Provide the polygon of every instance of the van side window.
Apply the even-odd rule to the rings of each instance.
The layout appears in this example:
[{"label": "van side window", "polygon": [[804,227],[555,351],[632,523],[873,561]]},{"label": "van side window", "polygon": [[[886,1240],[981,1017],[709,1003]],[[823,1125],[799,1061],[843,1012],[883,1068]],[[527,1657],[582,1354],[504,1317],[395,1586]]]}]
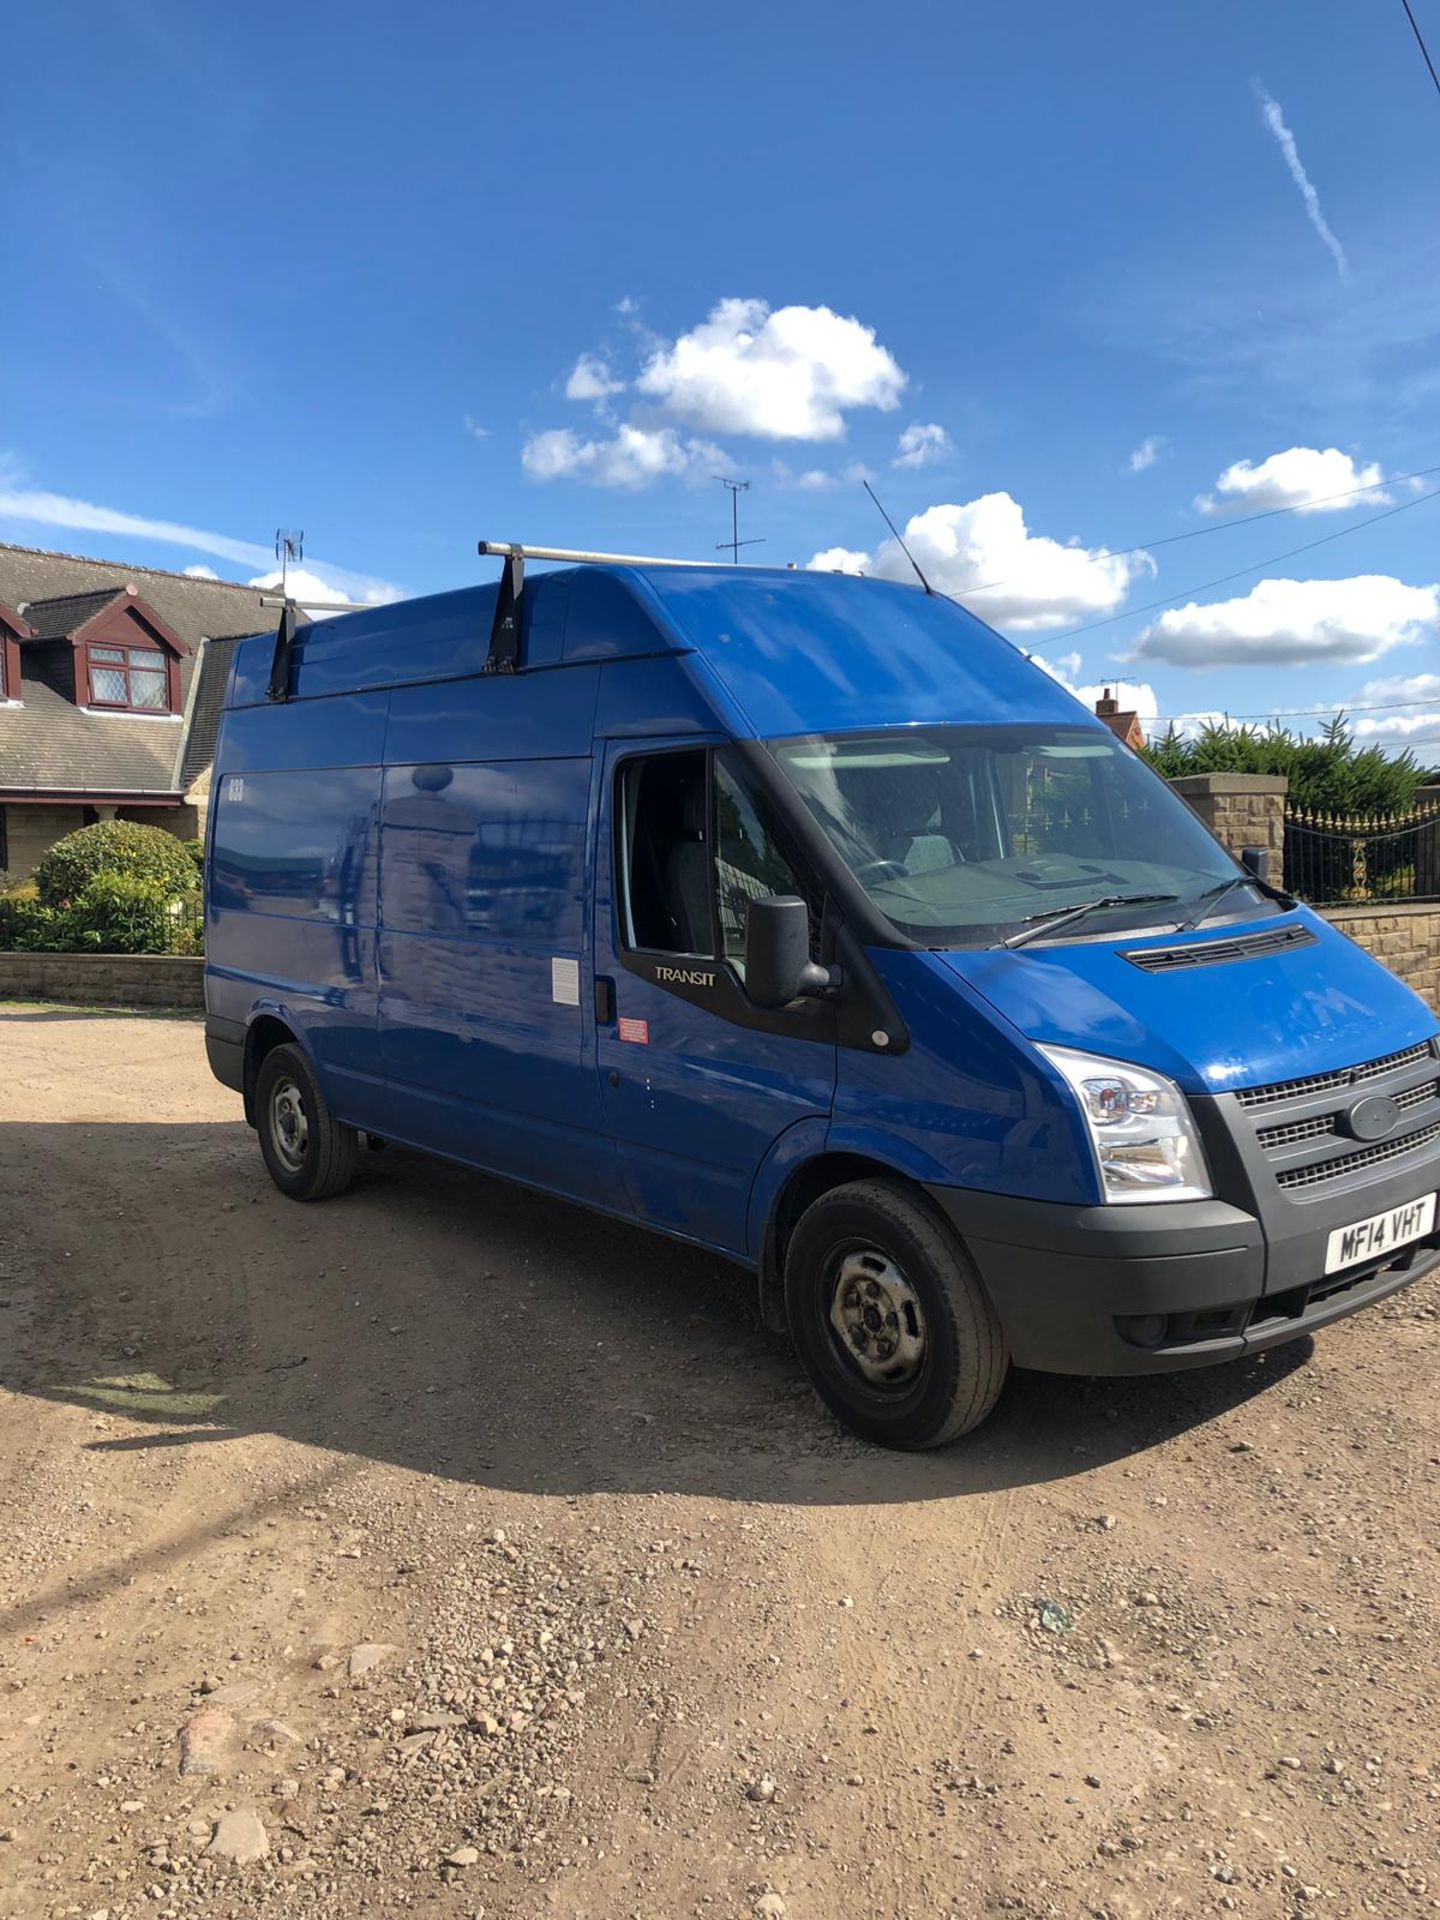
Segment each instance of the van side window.
[{"label": "van side window", "polygon": [[635,758],[622,768],[619,793],[621,906],[626,944],[633,949],[727,959],[743,974],[745,925],[748,900],[773,893],[811,893],[778,843],[762,796],[755,793],[739,765],[723,752],[715,756],[713,807],[707,782],[710,759],[705,750],[684,750]]},{"label": "van side window", "polygon": [[646,756],[626,763],[621,774],[620,806],[622,903],[627,945],[644,950],[714,957],[716,949],[711,887],[711,861],[707,838],[709,813],[707,787],[708,754],[700,749]]}]

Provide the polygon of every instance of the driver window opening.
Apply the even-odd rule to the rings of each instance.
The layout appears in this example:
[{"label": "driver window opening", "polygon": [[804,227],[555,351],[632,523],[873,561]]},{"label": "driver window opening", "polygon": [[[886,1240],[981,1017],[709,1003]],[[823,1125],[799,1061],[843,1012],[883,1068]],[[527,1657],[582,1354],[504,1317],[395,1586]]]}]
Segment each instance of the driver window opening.
[{"label": "driver window opening", "polygon": [[712,901],[706,752],[693,750],[654,756],[628,762],[621,775],[621,861],[627,944],[638,949],[714,958],[716,947]]},{"label": "driver window opening", "polygon": [[818,933],[818,902],[778,840],[767,803],[725,753],[715,755],[713,795],[709,782],[710,757],[704,750],[686,750],[630,760],[621,771],[619,795],[621,892],[626,944],[633,949],[728,960],[743,979],[746,923],[749,901],[774,894],[800,894],[811,912],[812,935]]}]

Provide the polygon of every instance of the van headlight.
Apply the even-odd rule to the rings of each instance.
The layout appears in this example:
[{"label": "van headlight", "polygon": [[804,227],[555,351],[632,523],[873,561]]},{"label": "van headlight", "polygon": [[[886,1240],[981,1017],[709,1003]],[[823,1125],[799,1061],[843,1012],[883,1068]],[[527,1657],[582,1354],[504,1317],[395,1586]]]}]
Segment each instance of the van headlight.
[{"label": "van headlight", "polygon": [[1147,1069],[1058,1047],[1041,1046],[1037,1049],[1065,1079],[1079,1102],[1095,1153],[1106,1203],[1130,1203],[1211,1197],[1212,1189],[1201,1143],[1186,1099],[1174,1081]]}]

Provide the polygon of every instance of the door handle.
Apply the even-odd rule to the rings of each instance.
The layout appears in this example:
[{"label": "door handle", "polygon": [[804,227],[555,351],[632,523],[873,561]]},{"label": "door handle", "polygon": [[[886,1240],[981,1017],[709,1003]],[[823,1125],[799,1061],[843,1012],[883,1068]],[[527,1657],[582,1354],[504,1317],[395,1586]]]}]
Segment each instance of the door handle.
[{"label": "door handle", "polygon": [[615,983],[612,978],[597,975],[594,982],[595,1008],[595,1015],[598,1025],[608,1025],[614,1022],[616,1015]]}]

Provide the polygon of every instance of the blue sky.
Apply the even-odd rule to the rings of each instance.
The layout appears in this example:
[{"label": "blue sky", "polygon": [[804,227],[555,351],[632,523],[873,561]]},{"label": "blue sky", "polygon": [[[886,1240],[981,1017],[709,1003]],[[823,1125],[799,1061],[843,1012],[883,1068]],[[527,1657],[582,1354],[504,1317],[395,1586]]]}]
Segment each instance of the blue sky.
[{"label": "blue sky", "polygon": [[[250,579],[266,565],[276,525],[304,527],[308,567],[352,595],[430,591],[486,577],[478,536],[705,557],[729,530],[719,471],[751,480],[742,515],[758,561],[899,567],[859,478],[867,473],[936,578],[1083,688],[1121,679],[1160,716],[1361,704],[1364,727],[1440,760],[1440,499],[1440,474],[1332,506],[1317,499],[1440,464],[1440,109],[1400,7],[1216,0],[1203,7],[786,4],[477,7],[79,0],[28,14],[10,40],[12,91],[26,103],[0,130],[8,277],[0,334],[0,538]],[[1416,0],[1417,17],[1440,58],[1440,0]],[[1285,562],[1257,563],[1350,527],[1356,530]],[[1204,535],[1119,558],[1120,550],[1202,528]],[[1237,516],[1295,504],[1307,508],[1241,527]]]}]

